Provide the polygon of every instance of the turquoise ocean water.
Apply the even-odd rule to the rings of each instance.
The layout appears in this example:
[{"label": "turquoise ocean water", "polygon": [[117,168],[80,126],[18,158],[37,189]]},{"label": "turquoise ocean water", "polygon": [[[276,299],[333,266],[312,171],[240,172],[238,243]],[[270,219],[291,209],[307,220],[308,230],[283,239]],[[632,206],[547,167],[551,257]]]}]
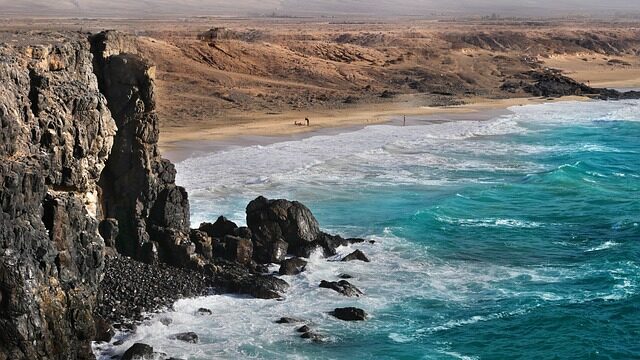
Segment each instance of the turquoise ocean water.
[{"label": "turquoise ocean water", "polygon": [[[159,315],[173,317],[172,330],[152,320],[124,345],[142,340],[169,354],[191,359],[230,358],[286,359],[640,359],[640,102],[558,103],[511,108],[512,113],[489,121],[428,122],[412,119],[411,126],[380,125],[332,136],[318,136],[261,146],[231,148],[222,152],[188,159],[178,164],[179,181],[189,189],[195,225],[223,214],[244,224],[244,206],[257,195],[297,199],[310,207],[325,231],[375,239],[377,244],[357,246],[371,257],[371,264],[330,262],[315,256],[304,275],[284,278],[293,285],[283,302],[221,296],[179,301],[175,312]],[[292,327],[272,323],[281,316],[301,317],[313,321],[313,327],[330,338],[326,344],[313,344],[300,339]],[[316,286],[322,280],[335,280],[340,273],[349,273],[366,295],[353,300]],[[358,306],[368,311],[372,317],[364,323],[341,323],[325,313],[338,306]],[[187,345],[167,340],[166,334],[194,330],[201,335],[201,344]],[[203,305],[215,311],[211,318],[195,317],[192,312]],[[342,255],[354,250],[344,247]]]}]

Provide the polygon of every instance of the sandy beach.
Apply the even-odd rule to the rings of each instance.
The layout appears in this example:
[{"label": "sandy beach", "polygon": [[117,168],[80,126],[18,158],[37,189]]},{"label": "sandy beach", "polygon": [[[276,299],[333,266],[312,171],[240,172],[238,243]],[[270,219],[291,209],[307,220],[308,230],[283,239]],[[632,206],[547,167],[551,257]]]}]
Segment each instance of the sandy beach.
[{"label": "sandy beach", "polygon": [[[587,97],[568,96],[557,99],[531,98],[519,98],[492,100],[479,99],[474,103],[456,106],[437,107],[411,106],[410,98],[401,103],[381,104],[369,104],[360,108],[335,110],[286,112],[275,114],[250,114],[211,121],[208,126],[188,126],[180,127],[174,126],[163,128],[161,132],[160,146],[163,156],[173,161],[180,161],[194,154],[211,152],[234,146],[264,145],[293,138],[325,134],[337,133],[348,130],[354,130],[370,125],[385,123],[403,125],[405,117],[407,125],[432,121],[455,121],[464,120],[475,121],[488,120],[507,113],[509,107],[563,101],[592,101]],[[295,122],[304,123],[305,117],[310,118],[310,126],[298,126]]]}]

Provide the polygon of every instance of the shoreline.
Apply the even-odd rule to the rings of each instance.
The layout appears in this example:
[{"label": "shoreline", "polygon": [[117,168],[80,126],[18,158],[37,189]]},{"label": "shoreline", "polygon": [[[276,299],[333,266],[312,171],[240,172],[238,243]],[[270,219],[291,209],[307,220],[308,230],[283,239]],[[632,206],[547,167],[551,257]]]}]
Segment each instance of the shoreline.
[{"label": "shoreline", "polygon": [[250,118],[255,122],[243,122],[236,124],[224,124],[216,125],[213,119],[207,127],[172,127],[162,128],[159,145],[162,156],[174,162],[179,162],[191,157],[235,147],[243,147],[259,145],[263,146],[283,141],[296,140],[319,135],[333,135],[345,132],[359,130],[371,125],[388,124],[401,126],[406,115],[406,125],[414,125],[437,122],[460,121],[485,121],[510,113],[509,108],[515,106],[533,105],[553,102],[574,101],[592,101],[589,97],[567,96],[553,99],[536,97],[500,99],[496,100],[484,99],[469,104],[441,107],[409,106],[405,103],[373,104],[374,110],[367,110],[358,108],[307,112],[312,122],[311,126],[295,126],[294,121],[305,120],[301,112],[290,112],[278,114],[261,114],[247,115],[244,121]]}]

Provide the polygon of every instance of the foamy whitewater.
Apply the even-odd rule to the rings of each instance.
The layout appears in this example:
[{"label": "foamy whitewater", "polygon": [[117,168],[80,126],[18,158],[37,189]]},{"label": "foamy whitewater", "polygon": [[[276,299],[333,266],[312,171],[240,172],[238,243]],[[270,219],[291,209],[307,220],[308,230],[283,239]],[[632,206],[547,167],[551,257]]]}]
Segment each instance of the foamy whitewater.
[{"label": "foamy whitewater", "polygon": [[[615,102],[568,102],[510,108],[512,113],[489,121],[463,121],[438,123],[416,120],[409,126],[379,125],[331,136],[317,136],[267,145],[236,148],[188,159],[178,164],[179,183],[189,190],[194,226],[222,215],[244,225],[244,207],[257,195],[298,200],[309,206],[326,232],[377,240],[375,244],[339,249],[342,255],[360,247],[373,262],[331,262],[316,255],[302,275],[282,277],[292,285],[283,301],[254,299],[224,295],[179,301],[172,312],[156,315],[119,348],[123,350],[135,342],[144,342],[169,355],[187,359],[311,359],[320,358],[343,359],[640,359],[640,156],[640,101]],[[319,345],[299,338],[294,325],[277,325],[273,321],[285,315],[307,319],[330,340]],[[321,280],[335,280],[341,272],[355,276],[352,282],[366,293],[360,298],[348,298],[317,286]],[[349,323],[332,318],[326,312],[340,306],[358,306],[372,315],[367,322]],[[189,344],[167,339],[170,334],[192,330],[200,336],[200,344]],[[213,316],[195,316],[199,307],[211,308]],[[169,327],[159,323],[164,316],[174,320]]]}]

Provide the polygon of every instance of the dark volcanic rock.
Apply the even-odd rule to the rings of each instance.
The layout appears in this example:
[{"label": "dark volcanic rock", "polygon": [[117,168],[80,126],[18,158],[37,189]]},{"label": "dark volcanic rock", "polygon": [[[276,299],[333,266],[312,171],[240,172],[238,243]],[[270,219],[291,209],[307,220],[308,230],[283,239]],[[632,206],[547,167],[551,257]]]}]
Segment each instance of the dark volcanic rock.
[{"label": "dark volcanic rock", "polygon": [[195,250],[197,254],[201,255],[204,259],[208,260],[212,259],[213,255],[213,244],[212,239],[206,232],[198,230],[192,229],[190,233],[190,240],[194,243],[196,248]]},{"label": "dark volcanic rock", "polygon": [[309,326],[307,325],[303,325],[303,326],[296,329],[297,332],[304,333],[309,332],[311,330]]},{"label": "dark volcanic rock", "polygon": [[561,75],[559,71],[553,70],[548,70],[544,71],[530,71],[525,75],[534,81],[532,84],[518,83],[507,81],[502,85],[502,89],[506,91],[515,92],[518,87],[522,86],[523,90],[535,96],[548,97],[577,96],[587,96],[604,100],[615,100],[636,99],[640,99],[640,91],[635,91],[621,92],[613,89],[599,88],[594,88],[565,76]]},{"label": "dark volcanic rock", "polygon": [[[361,239],[345,239],[339,236],[331,235],[321,232],[317,221],[309,209],[301,203],[282,199],[276,200],[269,200],[263,197],[259,197],[247,205],[247,223],[252,233],[254,245],[254,259],[261,263],[280,263],[284,258],[285,252],[300,257],[308,257],[318,248],[322,248],[325,256],[335,255],[337,247],[365,241]],[[281,243],[287,243],[287,247]]]},{"label": "dark volcanic rock", "polygon": [[199,308],[196,312],[197,315],[212,315],[212,311],[210,309],[204,308]]},{"label": "dark volcanic rock", "polygon": [[337,282],[330,282],[322,280],[319,287],[324,288],[331,289],[345,296],[352,297],[357,297],[363,294],[357,287],[345,280],[341,280]]},{"label": "dark volcanic rock", "polygon": [[216,285],[221,286],[224,290],[235,293],[247,294],[258,298],[269,299],[281,298],[283,292],[290,286],[287,282],[274,276],[257,274],[250,271],[248,267],[232,262],[219,261],[216,265],[217,270],[216,275]]},{"label": "dark volcanic rock", "polygon": [[310,331],[303,333],[300,337],[304,339],[308,339],[314,342],[323,342],[326,340],[325,336],[322,335],[314,332],[313,331]]},{"label": "dark volcanic rock", "polygon": [[107,218],[114,218],[118,220],[119,233],[116,242],[117,252],[148,263],[159,261],[175,265],[185,266],[193,260],[195,249],[189,238],[189,206],[186,190],[175,185],[175,168],[169,161],[161,158],[158,150],[159,122],[157,114],[154,82],[155,66],[136,54],[134,42],[118,32],[104,32],[91,37],[91,47],[94,57],[94,69],[100,89],[107,99],[109,109],[118,127],[114,142],[113,150],[101,175],[99,184],[102,190],[102,207]]},{"label": "dark volcanic rock", "polygon": [[279,275],[296,275],[304,271],[308,262],[300,258],[292,258],[283,261],[279,269]]},{"label": "dark volcanic rock", "polygon": [[152,312],[169,306],[182,297],[190,297],[211,294],[214,279],[204,274],[191,270],[174,268],[163,264],[151,265],[143,263],[124,257],[116,257],[106,259],[105,276],[100,284],[101,296],[98,306],[97,313],[104,318],[115,322],[132,320],[141,320],[143,312]]},{"label": "dark volcanic rock", "polygon": [[319,225],[309,209],[300,203],[283,200],[269,200],[263,197],[259,197],[247,205],[247,224],[252,233],[256,252],[256,260],[260,262],[272,262],[274,257],[272,254],[275,242],[284,240],[288,245],[288,251],[295,253],[297,249],[304,247],[316,240],[320,234]]},{"label": "dark volcanic rock", "polygon": [[535,96],[550,97],[570,96],[575,95],[577,96],[598,94],[597,90],[586,85],[578,82],[570,78],[563,76],[556,72],[552,71],[541,72],[533,71],[529,74],[535,83],[525,87],[524,90]]},{"label": "dark volcanic rock", "polygon": [[341,279],[352,279],[353,277],[352,275],[346,274],[340,274],[338,277]]},{"label": "dark volcanic rock", "polygon": [[180,333],[169,336],[170,339],[173,339],[189,343],[191,343],[195,344],[199,342],[199,338],[197,334],[193,332],[187,332],[183,333]]},{"label": "dark volcanic rock", "polygon": [[98,233],[98,218],[99,212],[97,180],[111,150],[116,128],[93,73],[92,56],[85,36],[75,33],[63,34],[25,33],[14,35],[12,41],[0,45],[0,358],[16,360],[45,358],[52,359],[85,359],[91,357],[90,341],[95,338],[94,311],[99,282],[104,264],[104,241]]},{"label": "dark volcanic rock", "polygon": [[295,318],[287,317],[283,317],[277,320],[276,319],[276,323],[281,324],[289,324],[300,323],[304,322],[304,320]]},{"label": "dark volcanic rock", "polygon": [[146,344],[140,343],[136,343],[132,346],[122,355],[121,360],[152,360],[154,357],[154,352],[152,347]]},{"label": "dark volcanic rock", "polygon": [[230,221],[221,215],[214,224],[208,223],[202,223],[198,229],[205,232],[211,237],[221,239],[228,235],[236,235],[238,227],[234,222]]},{"label": "dark volcanic rock", "polygon": [[115,247],[116,239],[119,231],[117,219],[106,219],[101,221],[99,225],[99,232],[105,242],[105,245],[109,247]]},{"label": "dark volcanic rock", "polygon": [[245,239],[229,235],[227,235],[224,239],[226,254],[225,258],[230,261],[234,261],[241,264],[248,264],[252,261],[253,251],[253,242],[249,239]]},{"label": "dark volcanic rock", "polygon": [[337,308],[333,311],[329,313],[331,315],[341,320],[348,321],[359,321],[366,320],[367,316],[366,312],[361,309],[353,307],[346,307],[344,308]]},{"label": "dark volcanic rock", "polygon": [[100,342],[108,342],[112,339],[115,334],[115,330],[111,324],[99,316],[94,316],[95,326],[95,336],[94,340]]},{"label": "dark volcanic rock", "polygon": [[356,250],[350,254],[344,257],[341,261],[352,261],[357,260],[365,262],[371,262],[368,258],[360,249]]}]

